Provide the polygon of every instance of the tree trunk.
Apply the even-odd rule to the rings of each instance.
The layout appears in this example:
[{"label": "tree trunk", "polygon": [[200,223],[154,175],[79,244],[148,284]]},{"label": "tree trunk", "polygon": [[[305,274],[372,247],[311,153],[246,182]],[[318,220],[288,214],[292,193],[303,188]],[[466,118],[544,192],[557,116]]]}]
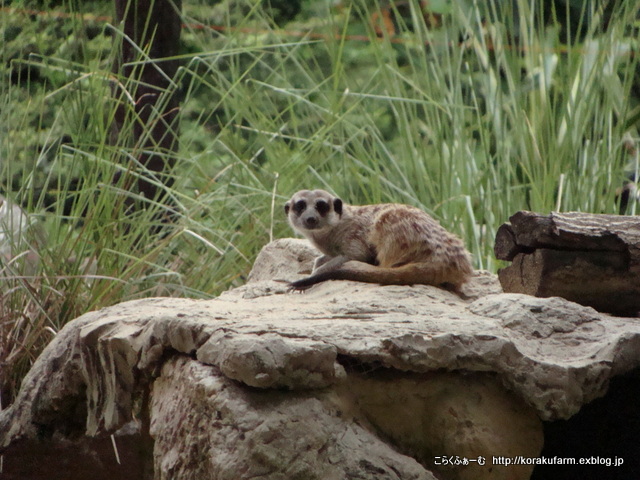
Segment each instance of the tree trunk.
[{"label": "tree trunk", "polygon": [[499,272],[499,278],[505,292],[524,293],[541,297],[559,296],[610,313],[627,316],[639,315],[640,309],[640,216],[599,215],[580,213],[553,213],[547,216],[525,211],[521,211],[512,216],[509,223],[502,224],[496,236],[495,255],[499,259],[513,262]]},{"label": "tree trunk", "polygon": [[[178,56],[181,27],[181,0],[116,0],[116,18],[118,23],[122,23],[125,36],[122,40],[120,62],[115,69],[124,79],[123,83],[128,91],[128,102],[133,104],[133,109],[120,107],[115,120],[116,135],[123,135],[122,128],[132,128],[130,145],[134,149],[133,154],[147,171],[136,182],[137,192],[142,194],[148,199],[157,199],[163,195],[148,177],[153,176],[169,187],[172,183],[171,170],[175,163],[175,153],[178,147],[178,119],[179,101],[173,81],[179,65],[176,59],[164,60]],[[141,58],[140,51],[147,52],[148,60]]]}]

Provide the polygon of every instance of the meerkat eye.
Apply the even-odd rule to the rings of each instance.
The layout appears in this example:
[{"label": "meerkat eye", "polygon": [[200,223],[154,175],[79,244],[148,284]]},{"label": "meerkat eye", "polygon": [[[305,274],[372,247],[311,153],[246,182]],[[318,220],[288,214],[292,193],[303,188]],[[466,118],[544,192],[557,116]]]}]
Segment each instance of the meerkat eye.
[{"label": "meerkat eye", "polygon": [[319,213],[319,214],[323,216],[330,211],[330,206],[326,201],[320,200],[316,202],[316,209]]},{"label": "meerkat eye", "polygon": [[306,208],[307,204],[306,205],[306,201],[302,200],[298,200],[294,205],[293,209],[298,215],[303,212]]}]

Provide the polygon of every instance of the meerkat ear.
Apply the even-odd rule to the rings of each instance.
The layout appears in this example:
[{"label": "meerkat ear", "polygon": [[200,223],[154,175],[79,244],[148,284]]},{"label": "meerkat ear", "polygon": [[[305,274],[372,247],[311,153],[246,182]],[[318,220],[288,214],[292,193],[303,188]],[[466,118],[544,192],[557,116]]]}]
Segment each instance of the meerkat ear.
[{"label": "meerkat ear", "polygon": [[334,198],[333,203],[334,211],[341,216],[342,212],[343,203],[341,199],[336,197],[337,198]]},{"label": "meerkat ear", "polygon": [[285,215],[288,215],[290,208],[290,203],[289,201],[285,203],[284,207]]}]

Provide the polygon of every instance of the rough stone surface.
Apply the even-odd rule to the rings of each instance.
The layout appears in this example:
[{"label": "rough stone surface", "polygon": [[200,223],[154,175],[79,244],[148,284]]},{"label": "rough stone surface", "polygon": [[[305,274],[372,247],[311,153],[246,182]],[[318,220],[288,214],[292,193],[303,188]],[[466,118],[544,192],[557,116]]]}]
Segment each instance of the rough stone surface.
[{"label": "rough stone surface", "polygon": [[307,275],[311,272],[314,259],[321,254],[306,240],[291,238],[285,238],[267,244],[260,252],[248,277],[248,283],[253,283],[262,281],[281,280],[290,280],[299,276]]},{"label": "rough stone surface", "polygon": [[[404,480],[435,480],[434,476],[413,459],[401,455],[371,432],[358,424],[344,409],[339,397],[331,390],[316,392],[305,390],[291,392],[267,389],[247,389],[225,377],[215,368],[185,357],[174,357],[163,366],[161,375],[154,383],[151,407],[151,434],[155,441],[155,470],[161,479],[215,478],[221,480],[235,480],[241,478],[266,478],[274,480],[322,480],[366,478]],[[184,395],[184,390],[195,390],[189,395]]]},{"label": "rough stone surface", "polygon": [[[337,281],[317,285],[303,294],[286,294],[285,282],[267,279],[275,272],[258,260],[249,284],[207,301],[159,298],[129,302],[84,315],[67,325],[41,355],[25,379],[16,402],[0,414],[0,449],[7,459],[26,442],[64,438],[101,437],[136,419],[142,436],[152,434],[156,478],[314,478],[310,472],[322,472],[321,478],[433,478],[431,471],[446,479],[527,479],[532,468],[483,468],[479,465],[450,467],[439,465],[436,457],[510,455],[536,456],[541,451],[541,420],[568,419],[587,403],[605,394],[611,378],[640,366],[640,322],[631,318],[615,318],[559,298],[537,298],[519,294],[500,294],[495,276],[479,273],[465,290],[473,299],[465,301],[453,293],[429,286],[383,286]],[[313,259],[314,251],[295,253],[300,241],[284,240],[265,247],[285,272],[276,279],[290,281],[310,267],[291,258]]]},{"label": "rough stone surface", "polygon": [[[381,371],[362,375],[351,375],[344,385],[345,395],[370,423],[396,446],[445,479],[466,480],[484,479],[503,480],[529,478],[533,466],[522,465],[496,469],[488,455],[496,452],[509,457],[520,455],[533,458],[539,455],[543,441],[541,424],[533,409],[525,405],[523,401],[504,389],[491,374],[464,374],[448,372],[434,372],[420,375]],[[450,457],[469,460],[469,465],[463,467],[447,464]]]}]

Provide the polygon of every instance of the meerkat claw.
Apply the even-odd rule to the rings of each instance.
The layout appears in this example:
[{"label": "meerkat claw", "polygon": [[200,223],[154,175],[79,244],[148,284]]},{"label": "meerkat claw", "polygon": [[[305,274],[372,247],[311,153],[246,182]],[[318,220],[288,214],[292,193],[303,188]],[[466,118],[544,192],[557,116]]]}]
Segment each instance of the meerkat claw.
[{"label": "meerkat claw", "polygon": [[290,282],[288,285],[287,293],[304,293],[313,285],[296,285],[297,282],[293,281],[295,282]]}]

